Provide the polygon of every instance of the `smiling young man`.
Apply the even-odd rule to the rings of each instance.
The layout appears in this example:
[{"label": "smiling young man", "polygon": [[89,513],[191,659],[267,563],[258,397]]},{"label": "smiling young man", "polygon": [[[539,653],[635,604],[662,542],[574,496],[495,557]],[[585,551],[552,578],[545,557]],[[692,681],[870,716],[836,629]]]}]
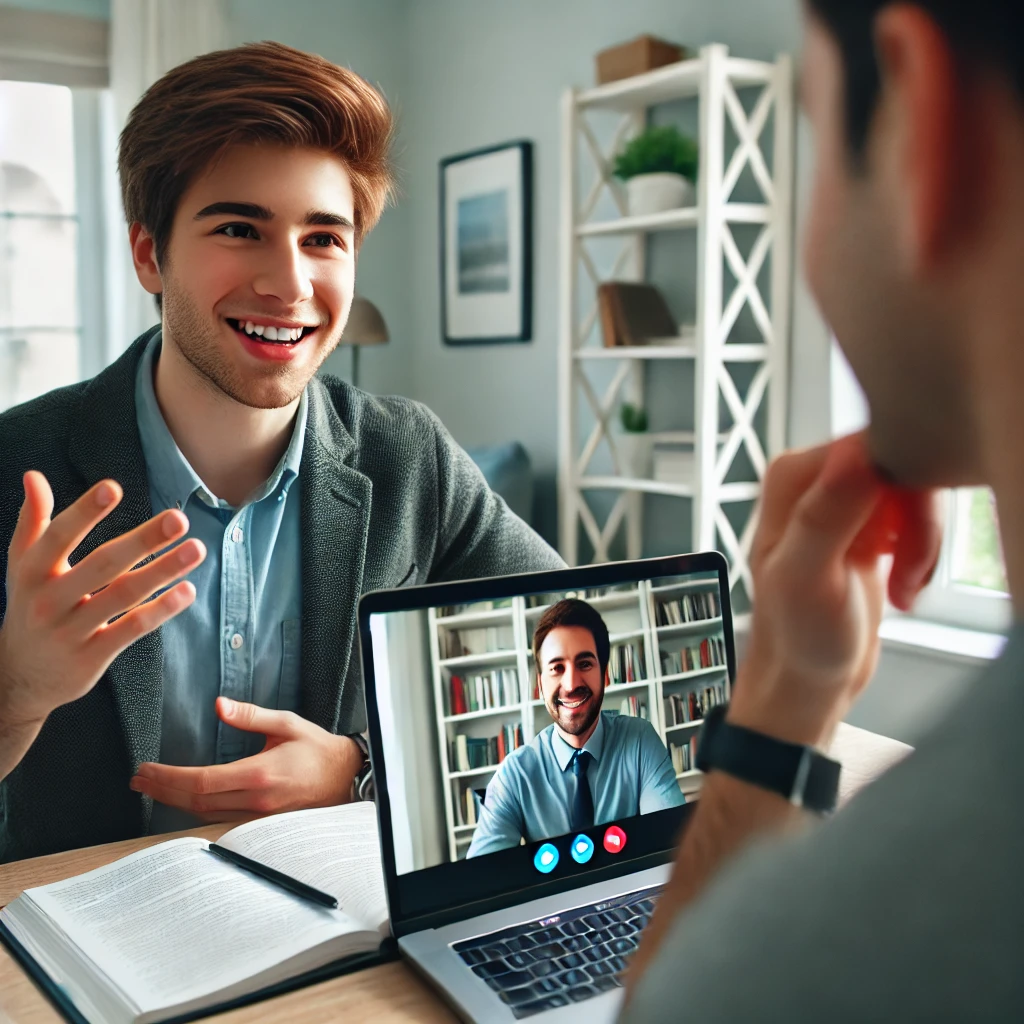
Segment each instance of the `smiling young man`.
[{"label": "smiling young man", "polygon": [[316,371],[338,343],[351,307],[358,249],[380,216],[392,187],[388,159],[393,120],[382,96],[356,75],[317,57],[264,42],[200,57],[171,71],[140,99],[120,138],[119,170],[137,278],[161,305],[161,322],[96,379],[46,395],[0,417],[0,646],[0,862],[193,824],[347,801],[369,769],[359,735],[366,725],[354,627],[356,601],[368,589],[559,567],[562,561],[488,489],[479,471],[429,411],[408,399],[376,399]]},{"label": "smiling young man", "polygon": [[584,600],[566,599],[553,604],[538,621],[532,641],[540,691],[552,722],[529,743],[508,755],[488,784],[480,818],[467,854],[468,858],[563,834],[685,803],[667,750],[650,722],[640,718],[601,712],[608,679],[610,645],[608,629],[600,614]]},{"label": "smiling young man", "polygon": [[674,872],[638,951],[627,1021],[705,1020],[912,1021],[1016,1020],[1024,1007],[1024,916],[1021,728],[1024,724],[1024,637],[1020,623],[1024,584],[1024,409],[1020,395],[1024,374],[1024,7],[1019,0],[808,0],[801,97],[815,133],[816,172],[804,252],[808,279],[867,395],[871,417],[867,434],[783,457],[769,469],[752,557],[756,595],[750,640],[724,724],[758,733],[732,732],[735,752],[785,741],[806,765],[810,748],[822,748],[874,672],[885,589],[896,606],[907,609],[933,569],[939,544],[933,487],[990,485],[995,493],[1016,622],[1002,658],[981,675],[911,756],[821,825],[772,786],[713,763],[682,841]]}]

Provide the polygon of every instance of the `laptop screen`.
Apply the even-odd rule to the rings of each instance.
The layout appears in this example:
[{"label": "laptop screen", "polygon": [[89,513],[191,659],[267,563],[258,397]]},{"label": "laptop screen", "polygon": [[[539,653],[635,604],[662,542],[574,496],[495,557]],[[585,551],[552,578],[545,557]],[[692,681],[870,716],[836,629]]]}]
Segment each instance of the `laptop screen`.
[{"label": "laptop screen", "polygon": [[382,816],[382,839],[393,922],[442,915],[474,903],[515,902],[665,861],[699,787],[695,748],[702,717],[711,706],[727,700],[734,660],[724,560],[714,554],[648,560],[367,595],[359,606],[373,761]]}]

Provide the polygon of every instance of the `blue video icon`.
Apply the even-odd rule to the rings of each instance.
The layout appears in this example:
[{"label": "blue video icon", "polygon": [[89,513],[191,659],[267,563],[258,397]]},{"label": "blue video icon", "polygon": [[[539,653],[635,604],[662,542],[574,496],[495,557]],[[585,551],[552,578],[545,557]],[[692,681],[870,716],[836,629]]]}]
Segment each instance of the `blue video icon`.
[{"label": "blue video icon", "polygon": [[546,874],[552,872],[557,865],[559,858],[559,853],[556,847],[550,843],[545,843],[537,850],[534,860],[534,866],[540,872]]},{"label": "blue video icon", "polygon": [[586,835],[580,834],[573,840],[571,848],[571,853],[574,860],[580,864],[585,864],[592,858],[595,847],[593,841]]}]

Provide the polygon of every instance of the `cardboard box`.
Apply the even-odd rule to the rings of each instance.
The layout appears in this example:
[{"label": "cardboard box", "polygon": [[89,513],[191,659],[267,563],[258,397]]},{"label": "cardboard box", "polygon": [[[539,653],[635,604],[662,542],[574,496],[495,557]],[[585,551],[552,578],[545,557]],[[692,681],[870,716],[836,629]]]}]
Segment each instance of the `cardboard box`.
[{"label": "cardboard box", "polygon": [[596,55],[597,79],[598,84],[604,84],[643,73],[665,65],[677,62],[686,58],[688,52],[682,47],[649,35],[643,35],[631,41],[602,51]]}]

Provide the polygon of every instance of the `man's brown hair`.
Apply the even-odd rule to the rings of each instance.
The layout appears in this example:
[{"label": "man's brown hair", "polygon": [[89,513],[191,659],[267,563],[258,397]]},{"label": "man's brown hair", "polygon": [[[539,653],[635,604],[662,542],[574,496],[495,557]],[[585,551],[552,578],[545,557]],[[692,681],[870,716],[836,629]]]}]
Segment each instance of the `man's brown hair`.
[{"label": "man's brown hair", "polygon": [[543,614],[538,622],[533,635],[533,650],[535,667],[538,675],[542,674],[542,667],[540,659],[540,649],[545,639],[551,631],[558,627],[575,626],[587,629],[593,637],[602,680],[608,667],[610,655],[610,642],[608,629],[600,613],[584,600],[566,598],[549,607]]},{"label": "man's brown hair", "polygon": [[353,190],[357,247],[379,219],[395,185],[387,158],[394,130],[393,119],[385,98],[359,75],[319,57],[275,42],[261,42],[202,55],[173,68],[147,90],[132,111],[120,136],[118,164],[123,202],[128,223],[140,222],[154,239],[157,264],[165,258],[177,205],[189,185],[227,148],[236,144],[264,143],[322,150],[335,154],[344,162]]}]

